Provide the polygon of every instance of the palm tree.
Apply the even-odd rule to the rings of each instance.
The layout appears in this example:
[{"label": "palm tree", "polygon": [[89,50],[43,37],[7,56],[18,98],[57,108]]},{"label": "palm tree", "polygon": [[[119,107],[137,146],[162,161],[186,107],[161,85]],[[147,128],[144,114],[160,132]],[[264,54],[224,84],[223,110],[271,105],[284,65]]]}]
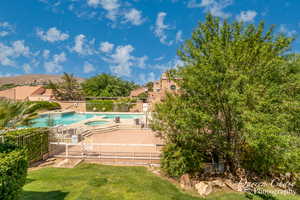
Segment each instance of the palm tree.
[{"label": "palm tree", "polygon": [[7,100],[0,100],[0,130],[2,129],[13,128],[17,127],[19,125],[27,125],[29,124],[31,119],[36,116],[36,113],[33,113],[29,112],[29,108],[30,109],[32,105],[30,105],[24,102],[15,102]]},{"label": "palm tree", "polygon": [[80,87],[80,85],[76,79],[73,75],[73,74],[64,73],[62,77],[63,82],[56,84],[52,82],[49,83],[48,87],[53,90],[54,95],[56,99],[61,100],[82,100],[82,93]]}]

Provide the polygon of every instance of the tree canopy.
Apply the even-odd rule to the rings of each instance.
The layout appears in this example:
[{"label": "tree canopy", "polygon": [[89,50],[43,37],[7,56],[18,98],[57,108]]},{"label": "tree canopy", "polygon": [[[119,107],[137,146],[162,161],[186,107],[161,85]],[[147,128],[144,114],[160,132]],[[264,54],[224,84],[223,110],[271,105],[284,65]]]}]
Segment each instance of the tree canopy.
[{"label": "tree canopy", "polygon": [[132,82],[130,82],[108,74],[101,74],[96,76],[95,76],[87,80],[82,84],[83,90],[86,96],[99,97],[120,97],[129,96],[130,92],[138,86]]},{"label": "tree canopy", "polygon": [[83,98],[82,90],[81,89],[80,85],[77,80],[73,75],[73,74],[64,73],[62,77],[62,79],[63,81],[59,83],[54,83],[50,81],[49,85],[46,87],[52,89],[55,97],[58,100],[62,100],[66,101],[73,100],[82,100]]},{"label": "tree canopy", "polygon": [[287,172],[300,172],[300,166],[300,62],[299,56],[287,54],[293,39],[280,34],[275,34],[273,26],[266,30],[263,22],[256,26],[252,24],[246,25],[241,22],[228,23],[212,16],[208,15],[205,22],[199,24],[192,34],[192,38],[179,49],[178,54],[184,63],[184,67],[179,67],[171,76],[181,77],[176,80],[181,89],[180,94],[174,95],[169,94],[164,102],[156,106],[152,126],[166,141],[162,162],[162,166],[169,175],[176,176],[189,172],[196,172],[200,170],[203,162],[224,163],[225,171],[235,174],[237,169],[242,168],[260,175],[272,175]]}]

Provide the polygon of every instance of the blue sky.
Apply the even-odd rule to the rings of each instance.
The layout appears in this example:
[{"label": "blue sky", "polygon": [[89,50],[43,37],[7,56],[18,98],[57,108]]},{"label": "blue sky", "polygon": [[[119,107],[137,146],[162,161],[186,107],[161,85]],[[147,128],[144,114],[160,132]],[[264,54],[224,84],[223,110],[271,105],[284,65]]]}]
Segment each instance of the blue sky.
[{"label": "blue sky", "polygon": [[[89,77],[103,72],[113,74],[128,80],[142,83],[159,78],[160,74],[167,69],[175,66],[181,62],[176,56],[176,51],[185,39],[189,38],[198,21],[203,21],[206,13],[210,12],[215,16],[230,20],[242,20],[248,23],[256,23],[263,19],[267,25],[275,24],[278,32],[282,32],[290,36],[297,36],[300,31],[300,0],[133,0],[129,1],[115,0],[1,0],[0,5],[0,76],[10,76],[29,73],[39,73],[60,74],[65,71],[81,77]],[[294,42],[292,51],[299,52],[300,48],[300,43],[298,39]]]}]

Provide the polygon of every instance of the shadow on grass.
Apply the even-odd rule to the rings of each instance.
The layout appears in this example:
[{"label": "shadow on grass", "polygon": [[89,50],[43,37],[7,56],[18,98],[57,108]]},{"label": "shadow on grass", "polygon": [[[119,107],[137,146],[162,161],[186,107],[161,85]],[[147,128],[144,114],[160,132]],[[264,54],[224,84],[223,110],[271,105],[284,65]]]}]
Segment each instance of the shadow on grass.
[{"label": "shadow on grass", "polygon": [[255,196],[258,197],[263,200],[278,200],[277,198],[270,194],[258,194],[260,193],[255,194],[251,193],[252,194],[247,193],[246,195],[245,193],[245,197],[248,199],[254,199]]},{"label": "shadow on grass", "polygon": [[28,184],[36,180],[28,178],[27,177],[25,184]]},{"label": "shadow on grass", "polygon": [[67,196],[68,192],[54,191],[45,192],[27,191],[23,191],[21,195],[21,200],[54,200],[63,200]]}]

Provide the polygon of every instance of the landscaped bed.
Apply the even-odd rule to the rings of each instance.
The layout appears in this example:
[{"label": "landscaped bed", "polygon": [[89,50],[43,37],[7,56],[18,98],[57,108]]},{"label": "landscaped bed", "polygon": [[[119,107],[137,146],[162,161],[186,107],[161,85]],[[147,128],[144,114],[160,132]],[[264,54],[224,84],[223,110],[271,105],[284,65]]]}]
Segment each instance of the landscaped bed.
[{"label": "landscaped bed", "polygon": [[[55,168],[45,168],[38,170],[30,171],[27,178],[27,183],[23,189],[24,189],[21,200],[37,200],[41,199],[46,200],[60,200],[64,199],[69,200],[82,199],[121,200],[199,200],[203,198],[193,196],[190,194],[184,193],[173,184],[153,174],[143,167],[128,167],[108,166],[93,164],[86,164],[84,163],[73,169]],[[208,197],[209,200],[248,200],[244,194],[231,193],[219,193]],[[294,200],[299,199],[299,197],[293,196],[285,196],[276,200]],[[256,196],[252,199],[263,199]]]}]

